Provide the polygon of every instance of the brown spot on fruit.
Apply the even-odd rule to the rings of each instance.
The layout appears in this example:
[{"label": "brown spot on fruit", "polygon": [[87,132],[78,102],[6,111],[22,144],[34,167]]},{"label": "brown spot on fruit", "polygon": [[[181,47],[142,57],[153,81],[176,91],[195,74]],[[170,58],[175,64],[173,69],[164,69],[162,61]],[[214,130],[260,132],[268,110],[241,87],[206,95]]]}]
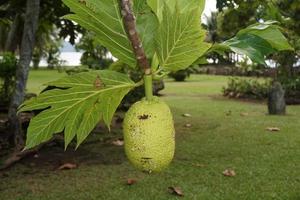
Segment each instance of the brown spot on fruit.
[{"label": "brown spot on fruit", "polygon": [[149,118],[149,115],[143,114],[145,115],[141,115],[137,118],[139,118],[139,120],[145,120]]}]

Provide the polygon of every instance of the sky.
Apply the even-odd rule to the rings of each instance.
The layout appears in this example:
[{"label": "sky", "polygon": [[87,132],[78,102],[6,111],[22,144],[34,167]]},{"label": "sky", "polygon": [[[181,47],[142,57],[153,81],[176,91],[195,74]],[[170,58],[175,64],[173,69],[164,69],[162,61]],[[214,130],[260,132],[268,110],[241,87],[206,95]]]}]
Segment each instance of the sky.
[{"label": "sky", "polygon": [[[216,0],[206,0],[205,10],[204,11],[203,15],[210,16],[210,13],[213,12],[217,11],[216,6]],[[202,16],[203,23],[205,23],[205,17],[203,18]]]},{"label": "sky", "polygon": [[212,11],[216,11],[217,10],[216,7],[216,0],[206,0],[205,11],[203,12],[208,13],[210,13]]}]

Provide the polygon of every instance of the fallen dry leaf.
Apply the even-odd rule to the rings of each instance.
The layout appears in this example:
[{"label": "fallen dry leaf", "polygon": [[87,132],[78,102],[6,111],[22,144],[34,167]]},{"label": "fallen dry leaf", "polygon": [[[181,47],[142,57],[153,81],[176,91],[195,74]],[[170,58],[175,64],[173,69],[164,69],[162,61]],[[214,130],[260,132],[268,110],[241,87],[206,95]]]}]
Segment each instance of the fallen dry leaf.
[{"label": "fallen dry leaf", "polygon": [[132,185],[136,183],[138,181],[135,179],[127,179],[127,185]]},{"label": "fallen dry leaf", "polygon": [[34,154],[33,158],[34,157],[35,158],[39,158],[39,155],[38,154]]},{"label": "fallen dry leaf", "polygon": [[187,113],[186,113],[181,116],[185,117],[191,117],[191,114]]},{"label": "fallen dry leaf", "polygon": [[265,129],[268,131],[275,132],[281,131],[280,130],[280,128],[276,127],[269,127]]},{"label": "fallen dry leaf", "polygon": [[169,192],[172,194],[179,196],[184,196],[182,189],[180,187],[176,187],[170,186],[172,187],[168,187]]},{"label": "fallen dry leaf", "polygon": [[223,175],[228,177],[232,177],[236,176],[236,172],[235,171],[230,169],[225,169],[227,170],[223,171],[222,175],[223,173]]},{"label": "fallen dry leaf", "polygon": [[0,123],[4,123],[3,124],[7,123],[8,120],[4,120],[0,119]]},{"label": "fallen dry leaf", "polygon": [[192,124],[188,124],[190,123],[186,124],[185,123],[185,127],[189,128],[192,127]]},{"label": "fallen dry leaf", "polygon": [[116,146],[123,146],[124,145],[124,141],[119,139],[112,141],[112,144]]},{"label": "fallen dry leaf", "polygon": [[249,116],[249,113],[240,113],[240,116],[244,117]]},{"label": "fallen dry leaf", "polygon": [[66,163],[62,165],[57,169],[60,170],[67,170],[74,169],[78,167],[77,164],[71,163]]}]

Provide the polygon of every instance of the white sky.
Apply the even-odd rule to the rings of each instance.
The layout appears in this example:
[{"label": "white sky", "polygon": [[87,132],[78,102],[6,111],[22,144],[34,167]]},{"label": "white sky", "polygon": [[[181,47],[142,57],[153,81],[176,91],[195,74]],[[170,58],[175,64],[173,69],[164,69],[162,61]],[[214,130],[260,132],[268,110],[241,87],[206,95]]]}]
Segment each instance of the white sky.
[{"label": "white sky", "polygon": [[[213,12],[217,11],[216,6],[216,0],[206,0],[205,9],[203,15],[210,16],[211,12]],[[205,17],[202,17],[202,20],[204,24],[205,22]]]},{"label": "white sky", "polygon": [[212,12],[213,11],[217,11],[216,6],[216,0],[206,0],[206,3],[204,13],[206,13],[207,14]]}]

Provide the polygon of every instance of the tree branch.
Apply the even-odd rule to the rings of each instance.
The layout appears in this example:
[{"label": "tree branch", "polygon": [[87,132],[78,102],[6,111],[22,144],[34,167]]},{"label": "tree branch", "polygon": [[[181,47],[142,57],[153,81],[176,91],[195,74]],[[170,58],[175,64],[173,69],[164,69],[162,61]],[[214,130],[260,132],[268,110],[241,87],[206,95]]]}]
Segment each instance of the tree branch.
[{"label": "tree branch", "polygon": [[150,75],[151,73],[151,68],[148,61],[141,41],[136,28],[135,16],[134,15],[131,7],[130,0],[120,0],[121,12],[121,14],[123,18],[123,22],[129,39],[133,48],[138,64],[144,71],[146,75]]}]

